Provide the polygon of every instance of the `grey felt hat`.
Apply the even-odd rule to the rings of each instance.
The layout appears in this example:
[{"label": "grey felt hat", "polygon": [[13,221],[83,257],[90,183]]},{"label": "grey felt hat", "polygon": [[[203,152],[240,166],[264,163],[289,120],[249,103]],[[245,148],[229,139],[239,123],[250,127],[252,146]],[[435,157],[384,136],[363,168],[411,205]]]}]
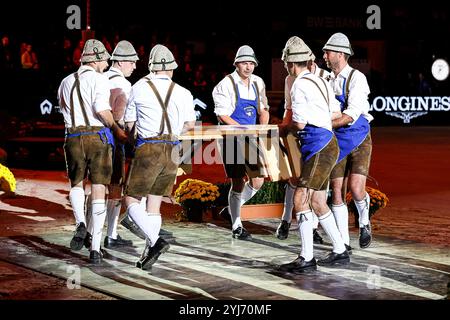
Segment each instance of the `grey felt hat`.
[{"label": "grey felt hat", "polygon": [[236,63],[241,62],[254,62],[256,67],[257,65],[258,67],[258,62],[256,58],[255,54],[253,50],[250,46],[246,45],[244,45],[239,48],[236,54],[235,59],[233,65],[236,65]]},{"label": "grey felt hat", "polygon": [[347,36],[342,33],[334,33],[329,39],[323,48],[323,50],[327,50],[346,53],[347,54],[351,56],[354,54],[348,38],[347,37]]},{"label": "grey felt hat", "polygon": [[177,68],[178,66],[172,53],[168,48],[163,45],[161,45],[156,48],[155,47],[153,58],[151,62],[150,69],[150,71],[164,71],[173,70]]},{"label": "grey felt hat", "polygon": [[312,60],[315,58],[312,52],[308,46],[304,42],[301,38],[297,37],[291,37],[286,44],[285,48],[283,49],[282,58],[283,62],[302,62]]},{"label": "grey felt hat", "polygon": [[157,49],[163,45],[159,44],[155,44],[157,45],[153,46],[150,52],[149,56],[149,60],[148,65],[150,69],[150,67],[154,57],[154,54],[156,50]]},{"label": "grey felt hat", "polygon": [[113,52],[111,58],[111,60],[116,61],[135,61],[139,60],[139,58],[132,44],[125,40],[121,40],[116,46],[116,47]]},{"label": "grey felt hat", "polygon": [[81,57],[80,61],[83,63],[103,61],[106,61],[110,59],[110,56],[102,42],[98,40],[94,39],[90,39],[86,41]]}]

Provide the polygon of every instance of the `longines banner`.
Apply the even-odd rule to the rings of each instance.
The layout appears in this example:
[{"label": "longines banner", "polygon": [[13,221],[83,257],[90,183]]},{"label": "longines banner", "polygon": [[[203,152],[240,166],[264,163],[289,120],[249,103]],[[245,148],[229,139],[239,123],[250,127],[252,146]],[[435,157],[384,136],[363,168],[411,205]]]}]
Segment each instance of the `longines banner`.
[{"label": "longines banner", "polygon": [[445,96],[441,97],[437,96],[431,96],[427,97],[419,96],[378,96],[374,98],[370,107],[370,112],[376,119],[378,114],[383,114],[401,119],[404,124],[413,124],[417,121],[413,120],[426,115],[432,115],[432,117],[427,117],[430,123],[435,122],[437,118],[441,119],[444,114],[447,116],[450,109],[450,96]]},{"label": "longines banner", "polygon": [[[369,111],[375,118],[373,125],[383,126],[386,125],[448,125],[450,122],[450,96],[430,96],[426,97],[422,96],[376,96],[372,101]],[[39,104],[39,113],[44,117],[57,112],[61,112],[59,106],[55,105],[46,98]],[[200,100],[195,98],[194,102],[198,119],[201,117],[200,109],[206,110],[207,106]]]}]

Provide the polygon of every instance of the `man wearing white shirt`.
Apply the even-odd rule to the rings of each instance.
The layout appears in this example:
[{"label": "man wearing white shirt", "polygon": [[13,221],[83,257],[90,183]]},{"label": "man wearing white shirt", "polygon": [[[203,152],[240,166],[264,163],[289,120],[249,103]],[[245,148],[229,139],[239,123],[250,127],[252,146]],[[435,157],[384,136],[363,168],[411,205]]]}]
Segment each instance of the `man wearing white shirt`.
[{"label": "man wearing white shirt", "polygon": [[338,163],[331,173],[332,205],[332,210],[338,224],[339,229],[347,246],[349,242],[348,221],[348,211],[345,201],[347,182],[359,215],[359,244],[361,248],[368,248],[372,240],[369,212],[370,204],[370,198],[365,189],[366,180],[369,170],[372,148],[372,142],[370,132],[370,122],[374,118],[368,113],[369,109],[368,97],[370,90],[364,74],[348,65],[348,59],[353,53],[349,40],[343,33],[334,33],[323,47],[325,61],[332,72],[329,80],[335,94],[341,105],[342,116],[334,120],[332,125],[339,144],[340,152]]},{"label": "man wearing white shirt", "polygon": [[[138,237],[144,240],[147,238],[145,234],[128,215],[127,211],[120,222],[120,224],[126,228]],[[148,68],[150,73],[143,77],[143,80],[147,81],[152,80],[155,74],[151,69],[151,64],[153,61],[155,51],[163,45],[157,43],[151,50],[149,56]],[[134,129],[133,132],[130,132],[129,139],[133,145],[135,142],[137,132]],[[141,199],[141,204],[145,211],[147,206],[147,197],[143,196]],[[161,233],[165,231],[161,229]]]},{"label": "man wearing white shirt", "polygon": [[[269,120],[269,108],[265,91],[264,81],[259,77],[253,74],[254,68],[259,64],[252,48],[244,44],[238,50],[234,62],[236,69],[233,73],[227,76],[216,85],[212,93],[215,107],[214,111],[222,124],[227,125],[244,125],[267,124]],[[240,217],[241,206],[256,194],[264,182],[259,163],[244,163],[236,159],[242,155],[238,151],[243,143],[244,137],[239,136],[223,139],[222,156],[227,177],[231,179],[231,187],[228,198],[230,204],[222,210],[221,215],[231,223],[232,234],[233,238],[244,240],[252,239],[250,233],[243,227]],[[234,158],[231,162],[227,161],[227,153],[233,153]],[[245,176],[249,176],[249,182],[245,181]],[[244,148],[248,148],[247,142]]]},{"label": "man wearing white shirt", "polygon": [[[348,264],[350,259],[343,240],[336,225],[333,215],[326,201],[326,191],[328,183],[329,175],[336,162],[339,152],[337,141],[332,131],[331,122],[333,117],[339,115],[339,106],[328,83],[310,72],[308,66],[311,50],[303,41],[297,41],[288,45],[283,56],[289,74],[296,77],[291,91],[292,107],[292,122],[286,126],[280,124],[280,135],[285,135],[289,131],[295,132],[298,136],[301,144],[302,162],[301,174],[294,195],[294,208],[299,226],[302,247],[300,255],[293,262],[281,265],[280,271],[299,273],[316,270],[317,264],[327,266]],[[333,243],[333,251],[326,257],[316,262],[313,250],[313,217],[314,213],[318,216],[319,222]]]},{"label": "man wearing white shirt", "polygon": [[[126,78],[130,77],[133,72],[136,68],[136,62],[139,58],[132,44],[125,40],[121,40],[116,46],[111,57],[112,65],[106,74],[109,79],[111,87],[111,93],[110,102],[115,122],[122,128],[124,128],[124,114],[128,101],[131,90],[131,84]],[[107,204],[107,213],[108,225],[107,234],[104,240],[104,246],[108,248],[123,246],[132,246],[132,240],[126,240],[121,238],[117,231],[118,220],[121,208],[122,188],[125,181],[125,150],[124,145],[116,142],[115,153],[113,157],[113,173],[111,179]]]},{"label": "man wearing white shirt", "polygon": [[[173,71],[178,66],[171,51],[166,47],[162,45],[155,50],[150,69],[154,74],[151,78],[145,77],[138,81],[132,88],[128,105],[125,111],[124,120],[128,131],[132,131],[134,127],[137,133],[136,147],[135,154],[130,166],[125,189],[125,201],[128,216],[146,236],[146,246],[140,258],[136,263],[137,267],[146,270],[150,269],[162,253],[166,252],[170,246],[159,234],[162,222],[160,210],[161,201],[163,196],[170,196],[176,177],[178,167],[179,147],[178,137],[182,132],[193,128],[196,119],[192,94],[186,89],[178,85],[172,81]],[[148,199],[146,210],[140,205],[141,198],[147,196]]]},{"label": "man wearing white shirt", "polygon": [[71,250],[81,250],[87,233],[84,206],[85,199],[83,182],[87,174],[92,184],[92,221],[93,229],[90,262],[99,263],[103,260],[100,248],[103,227],[106,215],[105,196],[105,188],[110,182],[112,170],[112,148],[115,142],[111,132],[121,140],[126,140],[125,132],[117,126],[113,118],[109,104],[110,92],[108,78],[102,73],[108,65],[109,54],[101,42],[95,39],[91,39],[86,42],[81,58],[81,66],[78,71],[68,76],[62,81],[58,91],[58,99],[64,119],[66,130],[66,137],[64,145],[68,177],[71,183],[71,189],[69,195],[77,225],[75,233],[70,244]]},{"label": "man wearing white shirt", "polygon": [[[293,199],[298,180],[298,177],[291,177],[286,184],[284,202],[284,209],[279,226],[277,227],[276,234],[277,238],[284,241],[288,237],[292,219],[292,213],[294,204]],[[292,121],[292,117],[291,89],[296,77],[292,75],[288,74],[285,79],[284,93],[285,99],[285,112],[283,118],[282,125],[288,125]],[[315,55],[310,51],[310,59],[308,62],[308,68],[310,72],[323,78],[330,73],[320,68],[314,63]],[[318,230],[318,224],[319,222],[317,216],[313,213],[313,237],[314,243],[323,244],[323,239]],[[285,51],[290,44],[303,42],[303,40],[296,36],[289,38],[282,53],[282,60],[285,61]]]}]

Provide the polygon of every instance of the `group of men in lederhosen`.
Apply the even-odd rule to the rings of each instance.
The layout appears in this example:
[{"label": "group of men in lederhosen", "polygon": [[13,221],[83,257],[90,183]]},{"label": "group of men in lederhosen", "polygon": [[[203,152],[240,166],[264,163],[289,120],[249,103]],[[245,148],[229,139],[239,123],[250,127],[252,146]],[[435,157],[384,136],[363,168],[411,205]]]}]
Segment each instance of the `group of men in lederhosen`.
[{"label": "group of men in lederhosen", "polygon": [[[84,246],[89,247],[91,263],[102,262],[101,238],[105,220],[108,215],[108,233],[104,241],[104,247],[131,245],[131,241],[123,239],[116,233],[122,198],[127,211],[122,223],[137,235],[146,240],[146,246],[136,266],[143,269],[150,269],[161,254],[169,250],[169,245],[159,234],[162,222],[160,208],[162,198],[171,194],[177,172],[180,143],[177,136],[194,127],[195,115],[192,93],[171,80],[177,64],[171,51],[163,45],[156,45],[150,53],[149,74],[132,86],[125,78],[131,75],[138,59],[136,52],[128,41],[120,41],[111,56],[100,41],[93,39],[86,42],[81,58],[81,67],[62,81],[58,94],[66,128],[65,150],[67,170],[71,185],[69,196],[76,222],[76,229],[70,245],[73,250],[79,250]],[[286,112],[279,129],[281,136],[293,132],[299,139],[302,157],[301,175],[290,179],[286,188],[284,213],[276,234],[279,239],[287,239],[293,211],[297,218],[303,248],[297,259],[279,268],[288,272],[302,272],[316,269],[316,265],[349,264],[351,251],[348,227],[348,211],[344,201],[346,186],[350,189],[360,216],[359,246],[364,249],[370,245],[369,196],[364,190],[371,157],[370,120],[368,100],[369,88],[365,76],[348,65],[348,59],[353,53],[349,40],[343,33],[336,33],[325,43],[323,56],[331,73],[319,68],[314,62],[315,56],[301,38],[293,37],[288,40],[282,54],[288,74],[285,84]],[[269,109],[264,81],[253,73],[258,62],[252,48],[246,45],[238,49],[234,62],[235,71],[220,81],[212,92],[216,113],[221,125],[267,124],[269,120]],[[244,240],[252,239],[240,218],[240,207],[257,193],[264,181],[257,164],[226,162],[227,149],[222,147],[222,155],[227,176],[232,181],[228,199],[230,204],[220,213],[230,221],[233,238]],[[332,241],[333,249],[328,256],[316,262],[313,253],[313,242],[317,237],[317,220]],[[130,141],[134,148],[134,153],[126,178],[123,144]],[[86,220],[84,183],[88,178],[91,182],[90,219]],[[332,193],[332,209],[327,206],[327,190],[330,186]],[[238,149],[241,142],[234,138],[229,138],[231,147]],[[110,58],[114,62],[108,72],[104,73]]]},{"label": "group of men in lederhosen", "polygon": [[[280,266],[280,270],[294,273],[316,270],[318,264],[324,266],[349,263],[351,251],[348,223],[348,211],[345,201],[345,194],[348,185],[359,214],[359,246],[367,249],[372,239],[369,217],[370,198],[365,189],[366,179],[369,170],[372,146],[369,123],[373,118],[369,113],[368,96],[370,92],[365,75],[348,65],[348,59],[353,53],[348,37],[340,32],[332,35],[323,48],[323,57],[331,73],[319,68],[314,61],[316,56],[300,37],[290,37],[282,53],[282,59],[289,74],[285,81],[285,116],[279,128],[281,137],[291,132],[298,137],[301,150],[301,176],[289,179],[286,187],[284,213],[275,235],[282,240],[288,237],[293,211],[297,219],[302,246],[301,252],[295,261]],[[268,124],[267,103],[264,82],[252,73],[258,63],[253,50],[247,46],[242,46],[237,52],[235,60],[236,71],[221,81],[213,91],[215,112],[222,124]],[[250,163],[226,165],[226,174],[232,181],[228,206],[221,211],[221,215],[231,223],[233,237],[242,240],[252,239],[250,233],[244,228],[240,218],[240,207],[259,190],[263,182]],[[319,222],[333,244],[333,252],[317,262],[313,253],[313,242],[323,242],[317,230]],[[332,193],[332,209],[327,206],[327,190],[330,186]]]},{"label": "group of men in lederhosen", "polygon": [[[123,239],[117,234],[117,225],[123,191],[127,213],[125,224],[138,235],[146,238],[146,246],[136,266],[147,270],[170,245],[159,236],[161,225],[160,205],[163,196],[170,195],[179,165],[173,157],[179,145],[177,137],[183,131],[193,127],[195,120],[193,98],[190,92],[171,80],[177,64],[171,51],[163,45],[156,45],[150,54],[149,67],[150,73],[132,86],[126,79],[136,67],[137,55],[132,45],[126,41],[119,42],[111,57],[113,64],[107,73],[102,73],[108,66],[109,54],[101,42],[91,38],[85,44],[81,59],[82,65],[78,71],[66,77],[57,92],[65,122],[66,130],[65,150],[67,170],[71,185],[69,196],[76,222],[76,230],[69,246],[74,250],[80,250],[85,244],[90,250],[90,262],[99,264],[102,260],[101,240],[104,223],[108,212],[108,233],[104,241],[105,248],[130,245],[131,241]],[[124,145],[128,140],[135,148],[125,184]],[[90,220],[85,219],[85,192],[83,184],[87,178],[91,181]],[[106,189],[109,185],[109,200],[105,201]],[[144,197],[148,200],[142,205],[140,200]]]}]

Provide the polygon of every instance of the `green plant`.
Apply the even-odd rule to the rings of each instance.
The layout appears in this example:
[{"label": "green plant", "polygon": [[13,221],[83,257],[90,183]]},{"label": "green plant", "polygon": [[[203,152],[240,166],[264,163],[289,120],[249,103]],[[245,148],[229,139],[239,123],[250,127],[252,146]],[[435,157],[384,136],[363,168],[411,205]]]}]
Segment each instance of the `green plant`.
[{"label": "green plant", "polygon": [[282,181],[271,182],[269,181],[264,183],[260,190],[250,200],[245,203],[248,204],[262,204],[283,203],[284,201],[285,191],[285,187],[286,183]]},{"label": "green plant", "polygon": [[[286,182],[280,181],[273,182],[269,181],[264,183],[260,190],[250,200],[246,202],[247,205],[254,204],[262,204],[283,203],[284,201],[285,188]],[[214,201],[213,206],[219,207],[223,207],[228,205],[228,195],[230,188],[230,182],[217,184],[218,189],[220,196]]]}]

